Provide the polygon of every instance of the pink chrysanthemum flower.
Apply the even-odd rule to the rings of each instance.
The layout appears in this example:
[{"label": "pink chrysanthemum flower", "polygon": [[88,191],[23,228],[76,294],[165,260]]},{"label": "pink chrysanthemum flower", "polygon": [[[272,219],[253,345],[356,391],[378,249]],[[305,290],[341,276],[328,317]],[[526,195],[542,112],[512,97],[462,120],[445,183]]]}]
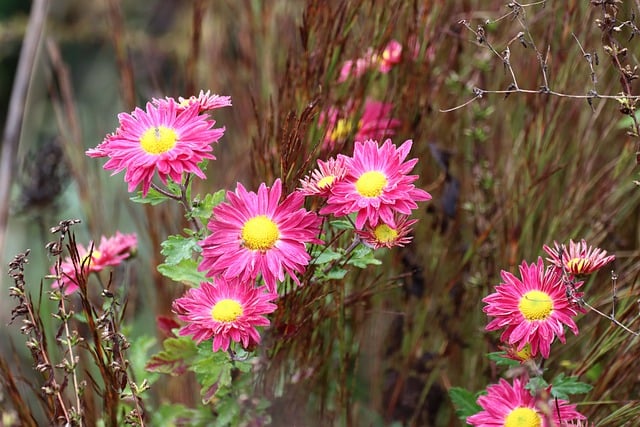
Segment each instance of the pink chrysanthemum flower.
[{"label": "pink chrysanthemum flower", "polygon": [[368,49],[363,57],[352,60],[347,60],[342,65],[338,79],[338,82],[344,82],[350,77],[361,77],[367,70],[377,67],[380,72],[387,73],[391,70],[393,66],[401,62],[402,56],[402,44],[395,40],[391,40],[384,48],[381,53],[377,53],[371,48]]},{"label": "pink chrysanthemum flower", "polygon": [[410,215],[412,210],[417,208],[416,202],[430,200],[432,196],[425,191],[414,187],[413,183],[418,177],[414,175],[407,175],[417,163],[417,159],[405,161],[413,143],[409,139],[398,148],[389,139],[380,147],[376,141],[355,142],[353,157],[344,157],[348,171],[344,179],[336,183],[327,201],[327,205],[321,209],[320,214],[331,214],[342,216],[357,212],[356,221],[356,229],[361,230],[367,221],[373,228],[381,221],[395,230],[398,226],[395,220],[395,213]]},{"label": "pink chrysanthemum flower", "polygon": [[249,282],[242,282],[235,279],[227,280],[218,276],[213,284],[205,282],[201,284],[200,288],[192,288],[182,297],[173,302],[173,310],[179,318],[188,324],[179,330],[180,336],[193,335],[194,340],[198,343],[213,337],[212,348],[214,352],[220,350],[228,350],[231,341],[241,343],[244,348],[260,343],[260,336],[256,328],[258,326],[268,326],[271,322],[263,315],[271,313],[276,310],[277,306],[270,302],[277,298],[277,294],[265,293],[263,289],[256,288]]},{"label": "pink chrysanthemum flower", "polygon": [[324,144],[325,149],[329,151],[333,150],[338,142],[346,140],[350,136],[355,133],[355,141],[363,141],[369,139],[380,140],[395,135],[397,129],[401,124],[400,120],[391,117],[391,113],[393,108],[392,104],[367,99],[362,108],[362,113],[358,121],[355,121],[358,113],[357,109],[351,101],[342,109],[332,107],[322,114],[319,121],[320,124],[327,124],[327,128],[325,133]]},{"label": "pink chrysanthemum flower", "polygon": [[395,219],[396,226],[392,227],[382,221],[374,226],[368,224],[361,230],[356,231],[364,243],[374,249],[395,247],[397,246],[402,247],[411,242],[412,238],[411,234],[413,225],[418,220],[410,220],[408,216],[403,216],[397,215]]},{"label": "pink chrysanthemum flower", "polygon": [[544,244],[543,249],[550,257],[546,259],[558,269],[563,270],[572,275],[577,276],[588,275],[598,270],[611,262],[615,259],[615,255],[611,255],[607,256],[607,252],[602,249],[589,246],[584,239],[575,244],[571,239],[568,248],[554,241],[554,249]]},{"label": "pink chrysanthemum flower", "polygon": [[176,182],[181,182],[183,173],[192,173],[201,178],[206,178],[198,164],[205,159],[216,159],[211,153],[213,142],[217,142],[224,133],[224,128],[212,128],[215,122],[205,114],[199,114],[200,106],[196,103],[181,111],[176,102],[172,100],[155,106],[148,102],[145,111],[137,107],[131,114],[122,113],[118,115],[120,126],[115,133],[107,136],[104,141],[95,148],[86,152],[91,157],[110,157],[103,169],[114,171],[112,175],[126,169],[125,177],[130,193],[141,183],[143,192],[146,196],[156,171],[164,184],[169,177]]},{"label": "pink chrysanthemum flower", "polygon": [[[185,110],[192,105],[197,104],[200,113],[223,107],[232,106],[231,97],[213,94],[209,91],[205,92],[201,90],[198,96],[192,96],[188,98],[179,97],[177,103],[178,103],[177,110],[181,111]],[[162,99],[152,99],[153,104],[157,106],[165,106],[169,103],[176,102],[173,98],[169,97]]]},{"label": "pink chrysanthemum flower", "polygon": [[317,237],[320,230],[321,219],[314,213],[303,209],[304,195],[297,191],[290,194],[281,204],[282,185],[278,178],[270,189],[264,183],[260,185],[257,193],[248,191],[239,182],[235,192],[227,192],[227,203],[222,203],[214,208],[212,217],[207,226],[212,233],[201,242],[203,259],[198,269],[206,272],[210,278],[221,273],[226,279],[238,276],[244,281],[248,282],[256,279],[258,275],[262,276],[269,292],[277,292],[276,281],[283,281],[285,271],[298,285],[300,282],[295,273],[302,273],[310,258],[305,246],[306,243],[323,243]]},{"label": "pink chrysanthemum flower", "polygon": [[385,47],[382,53],[379,58],[379,71],[383,73],[387,73],[396,65],[400,63],[402,58],[402,44],[395,40],[391,40]]},{"label": "pink chrysanthemum flower", "polygon": [[528,265],[524,261],[519,268],[522,279],[517,278],[509,272],[502,270],[501,275],[504,282],[496,287],[496,292],[484,298],[483,302],[487,304],[483,309],[486,314],[495,318],[485,328],[489,331],[505,328],[500,338],[504,342],[510,344],[517,344],[517,351],[524,349],[526,345],[530,344],[532,357],[540,354],[545,358],[549,357],[551,343],[556,335],[561,342],[565,343],[564,325],[568,326],[574,334],[578,335],[578,328],[572,318],[577,314],[577,307],[573,302],[569,301],[559,271],[555,269],[545,269],[542,258],[538,257],[538,262]]},{"label": "pink chrysanthemum flower", "polygon": [[299,191],[306,196],[317,195],[327,197],[330,193],[331,188],[339,181],[345,177],[346,169],[343,156],[336,159],[331,157],[328,161],[317,160],[318,168],[314,170],[310,176],[308,175],[300,181],[301,186]]},{"label": "pink chrysanthemum flower", "polygon": [[339,76],[337,81],[340,83],[346,81],[350,76],[356,77],[360,77],[375,64],[377,55],[374,54],[372,49],[370,47],[364,56],[364,57],[353,60],[348,60],[344,62],[341,68]]},{"label": "pink chrysanthemum flower", "polygon": [[[99,244],[93,250],[89,259],[89,249],[77,243],[77,246],[80,262],[84,269],[84,277],[93,272],[98,272],[109,266],[115,266],[120,264],[123,260],[127,259],[134,254],[137,248],[137,239],[136,234],[123,234],[117,231],[115,235],[109,238],[102,236]],[[70,257],[66,257],[62,262],[60,266],[60,280],[53,284],[53,288],[62,288],[65,294],[70,294],[74,292],[78,289],[78,280],[75,267]],[[52,274],[56,275],[55,266],[50,269]]]},{"label": "pink chrysanthemum flower", "polygon": [[565,423],[577,420],[584,420],[585,416],[578,412],[575,405],[563,399],[558,399],[551,402],[545,402],[531,395],[530,391],[525,388],[525,379],[514,378],[512,385],[504,379],[500,379],[500,383],[487,386],[487,394],[478,397],[477,402],[484,410],[467,418],[467,424],[479,427],[552,427],[561,426]]}]

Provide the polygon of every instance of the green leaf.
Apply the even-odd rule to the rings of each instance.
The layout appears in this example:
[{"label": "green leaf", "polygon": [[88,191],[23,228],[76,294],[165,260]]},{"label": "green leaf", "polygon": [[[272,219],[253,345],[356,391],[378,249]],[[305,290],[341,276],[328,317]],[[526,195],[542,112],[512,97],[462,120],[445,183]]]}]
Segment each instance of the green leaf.
[{"label": "green leaf", "polygon": [[556,376],[552,382],[551,395],[556,398],[560,399],[569,400],[569,395],[576,394],[584,394],[588,392],[592,389],[592,385],[578,381],[578,377],[565,377],[563,373]]},{"label": "green leaf", "polygon": [[312,253],[313,260],[313,264],[318,265],[327,264],[338,260],[342,258],[343,254],[330,248],[326,247],[320,247]]},{"label": "green leaf", "polygon": [[516,360],[512,359],[505,356],[507,354],[504,350],[499,352],[493,352],[487,354],[488,359],[494,362],[499,366],[506,366],[510,367],[519,366],[521,363]]},{"label": "green leaf", "polygon": [[538,391],[548,388],[549,384],[541,376],[537,376],[537,377],[530,378],[530,379],[526,386],[525,385],[525,389],[529,390],[532,396],[536,395]]},{"label": "green leaf", "polygon": [[199,252],[202,250],[198,245],[195,237],[186,237],[178,235],[173,235],[168,237],[168,239],[161,243],[161,254],[166,257],[165,264],[172,265],[178,265],[181,261],[192,259],[193,252]]},{"label": "green leaf", "polygon": [[191,337],[180,337],[176,338],[168,338],[163,341],[163,350],[151,357],[145,367],[146,371],[168,374],[175,376],[184,374],[191,360],[197,353],[198,349]]},{"label": "green leaf", "polygon": [[223,351],[212,352],[211,341],[207,341],[198,347],[197,352],[197,356],[190,366],[190,370],[196,374],[196,378],[201,387],[201,394],[203,403],[207,403],[217,395],[227,393],[231,384],[231,371],[233,367],[228,354]]},{"label": "green leaf", "polygon": [[374,250],[367,246],[362,245],[354,250],[352,257],[346,264],[352,265],[358,268],[364,269],[369,265],[379,265],[383,263],[375,257]]},{"label": "green leaf", "polygon": [[467,390],[459,387],[453,387],[449,389],[449,395],[456,409],[456,415],[464,421],[466,421],[466,418],[481,411],[482,407],[476,403],[477,398],[479,394],[474,394]]},{"label": "green leaf", "polygon": [[339,280],[343,279],[346,275],[347,274],[347,270],[343,269],[332,269],[332,270],[325,274],[324,277],[328,280]]},{"label": "green leaf", "polygon": [[192,217],[197,217],[204,223],[208,222],[209,219],[212,215],[213,208],[220,204],[220,203],[224,201],[226,193],[226,190],[222,189],[212,194],[206,194],[202,200],[199,200],[199,196],[197,196],[193,203],[193,208],[191,214]]},{"label": "green leaf", "polygon": [[163,264],[158,265],[157,270],[164,276],[172,280],[191,286],[199,286],[200,283],[208,281],[208,280],[204,272],[199,272],[197,269],[198,265],[197,261],[190,259],[184,259],[177,264],[177,265]]},{"label": "green leaf", "polygon": [[136,203],[145,204],[149,204],[153,206],[157,205],[171,199],[169,197],[163,194],[152,188],[150,188],[146,196],[143,196],[142,191],[138,191],[136,196],[130,197],[130,200]]},{"label": "green leaf", "polygon": [[353,223],[346,219],[338,219],[330,221],[331,228],[333,228],[339,230],[350,230],[354,229]]}]

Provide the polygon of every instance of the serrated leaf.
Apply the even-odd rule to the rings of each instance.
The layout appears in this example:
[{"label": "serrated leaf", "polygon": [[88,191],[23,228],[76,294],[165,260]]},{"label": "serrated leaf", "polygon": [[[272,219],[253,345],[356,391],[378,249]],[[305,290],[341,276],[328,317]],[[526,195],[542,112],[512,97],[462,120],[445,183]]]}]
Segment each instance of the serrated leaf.
[{"label": "serrated leaf", "polygon": [[145,367],[146,371],[168,374],[174,376],[185,374],[190,361],[197,353],[197,347],[194,341],[189,337],[179,337],[177,338],[168,338],[163,341],[163,350],[151,357]]},{"label": "serrated leaf", "polygon": [[565,377],[563,373],[560,373],[552,382],[551,395],[556,398],[560,399],[569,400],[569,395],[578,394],[583,394],[589,392],[593,387],[589,384],[578,381],[578,377]]},{"label": "serrated leaf", "polygon": [[358,268],[364,269],[369,265],[379,265],[383,263],[376,258],[373,249],[367,246],[360,246],[355,249],[351,258],[346,264],[352,265]]},{"label": "serrated leaf", "polygon": [[543,378],[539,376],[531,378],[530,379],[526,386],[525,385],[525,389],[529,390],[533,397],[534,396],[535,396],[538,391],[546,389],[549,385],[544,378]]},{"label": "serrated leaf", "polygon": [[152,188],[150,188],[146,196],[142,196],[142,191],[138,191],[136,196],[130,197],[130,200],[136,203],[145,204],[149,204],[153,206],[157,205],[171,199],[169,197],[163,194]]},{"label": "serrated leaf", "polygon": [[222,351],[213,352],[211,348],[211,343],[208,341],[198,348],[196,357],[189,368],[196,374],[197,381],[201,386],[201,395],[203,403],[207,403],[215,396],[219,393],[226,393],[231,383],[231,373],[232,365],[229,356],[226,352]]},{"label": "serrated leaf", "polygon": [[193,252],[200,252],[200,248],[197,243],[195,237],[186,237],[178,235],[173,235],[161,243],[161,254],[165,256],[165,264],[176,265],[182,261],[187,259],[191,259]]},{"label": "serrated leaf", "polygon": [[226,193],[226,190],[222,189],[212,194],[206,194],[202,200],[195,202],[190,216],[199,218],[205,224],[212,215],[213,208],[220,204],[220,203],[224,201]]},{"label": "serrated leaf", "polygon": [[453,403],[456,409],[456,415],[464,421],[466,421],[466,418],[475,414],[481,411],[482,407],[476,403],[477,395],[465,389],[458,387],[453,387],[449,389],[449,396]]},{"label": "serrated leaf", "polygon": [[512,359],[505,356],[507,354],[504,350],[499,352],[493,352],[487,354],[488,359],[494,362],[499,366],[506,366],[510,367],[519,366],[521,363],[516,360]]},{"label": "serrated leaf", "polygon": [[172,280],[191,286],[199,286],[200,283],[208,281],[208,280],[204,272],[199,272],[197,269],[198,265],[197,261],[190,259],[184,259],[176,265],[162,264],[158,265],[157,270],[164,276]]}]

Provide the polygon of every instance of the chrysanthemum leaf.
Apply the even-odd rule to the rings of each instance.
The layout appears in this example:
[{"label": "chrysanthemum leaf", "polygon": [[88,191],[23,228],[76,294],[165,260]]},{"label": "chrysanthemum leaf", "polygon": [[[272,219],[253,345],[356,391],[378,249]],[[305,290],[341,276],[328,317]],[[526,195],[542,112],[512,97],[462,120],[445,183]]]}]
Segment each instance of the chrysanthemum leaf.
[{"label": "chrysanthemum leaf", "polygon": [[549,384],[540,376],[536,376],[538,377],[533,377],[529,379],[528,383],[526,384],[525,389],[529,390],[532,396],[536,395],[538,391],[548,388]]},{"label": "chrysanthemum leaf", "polygon": [[163,350],[151,357],[145,367],[146,371],[169,374],[173,376],[181,375],[185,373],[189,362],[197,353],[197,347],[193,340],[189,337],[179,337],[175,338],[167,338],[163,343]]},{"label": "chrysanthemum leaf", "polygon": [[356,267],[364,269],[369,265],[380,265],[382,262],[376,258],[373,249],[367,246],[360,246],[354,250],[352,257],[347,263]]},{"label": "chrysanthemum leaf", "polygon": [[347,272],[347,270],[341,269],[333,269],[324,275],[325,280],[339,280],[344,278]]},{"label": "chrysanthemum leaf", "polygon": [[165,256],[165,264],[172,265],[176,265],[185,260],[190,260],[194,251],[200,252],[200,248],[197,243],[195,237],[187,237],[176,235],[168,236],[168,239],[161,243],[162,248],[160,253]]},{"label": "chrysanthemum leaf", "polygon": [[207,403],[215,396],[221,394],[226,394],[231,383],[231,371],[233,367],[227,353],[223,351],[211,352],[211,341],[206,341],[199,346],[197,352],[197,356],[189,368],[196,374],[197,381],[202,386],[201,395],[203,403]]},{"label": "chrysanthemum leaf", "polygon": [[583,394],[589,392],[593,387],[589,384],[578,381],[578,377],[565,377],[563,373],[562,373],[555,377],[552,383],[551,395],[556,398],[560,399],[569,400],[569,395],[578,394]]},{"label": "chrysanthemum leaf", "polygon": [[142,191],[138,191],[137,195],[130,197],[130,200],[136,203],[146,204],[150,204],[154,206],[164,202],[170,198],[154,189],[150,188],[146,196],[143,196]]},{"label": "chrysanthemum leaf", "polygon": [[456,415],[464,421],[468,417],[481,411],[482,407],[476,403],[477,398],[479,394],[475,394],[465,389],[458,387],[453,387],[449,389],[449,395],[456,409]]},{"label": "chrysanthemum leaf", "polygon": [[161,264],[156,268],[162,275],[172,280],[192,286],[197,286],[202,282],[208,281],[204,273],[197,270],[197,261],[190,259],[184,259],[175,265],[167,264]]},{"label": "chrysanthemum leaf", "polygon": [[333,249],[326,247],[320,247],[312,253],[313,260],[312,263],[316,265],[320,265],[329,263],[340,259],[344,256],[341,252],[335,251]]},{"label": "chrysanthemum leaf", "polygon": [[353,224],[354,223],[347,219],[338,219],[330,221],[331,228],[338,230],[351,230],[354,228]]},{"label": "chrysanthemum leaf", "polygon": [[199,219],[204,223],[207,223],[212,214],[213,208],[225,200],[226,190],[222,189],[212,194],[207,194],[200,200],[199,196],[197,196],[193,204],[193,208],[191,213],[191,217],[195,217]]},{"label": "chrysanthemum leaf", "polygon": [[516,360],[506,357],[507,352],[503,351],[493,352],[487,354],[488,359],[494,362],[499,366],[504,366],[513,367],[521,364]]}]

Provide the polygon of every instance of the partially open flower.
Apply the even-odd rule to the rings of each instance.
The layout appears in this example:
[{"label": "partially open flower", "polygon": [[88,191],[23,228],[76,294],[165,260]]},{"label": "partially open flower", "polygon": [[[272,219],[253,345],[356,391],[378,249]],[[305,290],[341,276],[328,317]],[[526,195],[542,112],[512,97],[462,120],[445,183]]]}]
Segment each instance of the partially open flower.
[{"label": "partially open flower", "polygon": [[590,274],[598,270],[611,262],[615,259],[615,255],[608,255],[605,250],[595,247],[589,246],[584,239],[577,243],[570,240],[568,248],[563,244],[559,244],[554,241],[554,249],[544,244],[543,249],[550,257],[546,259],[557,268],[574,276],[581,276]]},{"label": "partially open flower", "polygon": [[[98,272],[109,266],[114,266],[118,265],[133,255],[137,248],[137,239],[136,234],[123,234],[117,231],[114,236],[108,238],[104,236],[101,237],[100,244],[94,247],[89,255],[90,250],[79,243],[77,246],[81,266],[77,266],[77,271],[70,257],[65,258],[60,265],[60,280],[53,284],[53,288],[61,288],[65,294],[70,294],[74,292],[78,289],[78,280],[77,273],[80,273],[80,268],[84,268],[83,275],[86,276],[92,272]],[[55,265],[51,269],[51,274],[56,274]]]}]

